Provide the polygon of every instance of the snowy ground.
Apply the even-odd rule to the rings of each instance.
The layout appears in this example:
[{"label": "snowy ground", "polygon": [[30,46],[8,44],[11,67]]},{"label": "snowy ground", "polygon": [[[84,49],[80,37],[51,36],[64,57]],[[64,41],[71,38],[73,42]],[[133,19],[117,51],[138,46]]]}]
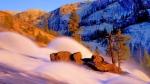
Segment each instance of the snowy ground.
[{"label": "snowy ground", "polygon": [[150,78],[138,68],[131,64],[126,63],[123,67],[128,73],[129,74],[123,75],[118,75],[110,73],[106,73],[96,72],[74,64],[70,63],[58,63],[50,62],[49,58],[49,54],[52,53],[63,50],[67,50],[71,52],[75,52],[80,51],[84,56],[86,58],[91,56],[91,52],[87,49],[73,40],[69,38],[65,37],[61,37],[56,39],[49,44],[49,47],[45,48],[41,48],[36,45],[30,40],[25,37],[19,35],[15,33],[5,32],[4,33],[0,33],[0,84],[51,84],[80,84],[149,84],[150,82]]}]

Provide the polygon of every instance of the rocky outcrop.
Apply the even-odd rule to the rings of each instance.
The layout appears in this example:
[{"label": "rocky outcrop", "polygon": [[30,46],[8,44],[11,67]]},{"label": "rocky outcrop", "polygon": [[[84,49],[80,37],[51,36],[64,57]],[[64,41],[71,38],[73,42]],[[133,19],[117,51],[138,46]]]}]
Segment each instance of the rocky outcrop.
[{"label": "rocky outcrop", "polygon": [[[97,70],[99,71],[106,72],[120,73],[121,72],[121,68],[120,70],[116,65],[108,63],[105,61],[104,62],[104,58],[101,56],[97,54],[95,55],[93,55],[91,59],[92,59],[91,62],[92,64],[93,62],[93,66],[90,67]],[[87,63],[87,65],[88,65],[88,64]]]},{"label": "rocky outcrop", "polygon": [[50,60],[53,61],[63,61],[67,62],[72,61],[70,59],[71,53],[66,51],[62,51],[60,52],[51,54],[50,56]]},{"label": "rocky outcrop", "polygon": [[54,53],[50,54],[50,60],[53,61],[60,61],[67,62],[71,62],[71,61],[76,63],[77,64],[83,64],[82,57],[81,53],[79,52],[71,54],[70,52],[66,51],[60,51],[62,52]]},{"label": "rocky outcrop", "polygon": [[103,57],[97,54],[94,55],[90,58],[84,58],[83,60],[81,53],[79,52],[71,54],[70,52],[64,51],[60,51],[62,52],[54,53],[50,54],[50,60],[56,62],[60,62],[58,61],[62,62],[60,61],[67,62],[73,62],[77,64],[87,66],[87,67],[97,71],[106,72],[120,73],[121,72],[121,68],[120,70],[116,65],[107,63],[108,62],[105,62]]}]

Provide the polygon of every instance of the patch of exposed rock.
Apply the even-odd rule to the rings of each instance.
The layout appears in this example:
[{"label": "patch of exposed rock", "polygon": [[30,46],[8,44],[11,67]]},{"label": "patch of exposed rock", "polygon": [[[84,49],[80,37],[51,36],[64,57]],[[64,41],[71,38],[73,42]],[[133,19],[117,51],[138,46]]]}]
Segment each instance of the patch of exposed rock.
[{"label": "patch of exposed rock", "polygon": [[92,70],[104,72],[108,72],[119,73],[121,72],[121,68],[120,70],[116,65],[112,64],[106,62],[103,57],[97,54],[92,54],[94,55],[90,58],[84,58],[83,60],[82,55],[80,52],[75,53],[71,53],[67,51],[60,51],[62,52],[54,53],[50,54],[50,60],[54,62],[60,62],[58,61],[69,62],[73,62],[77,64],[87,66],[87,67],[92,69]]},{"label": "patch of exposed rock", "polygon": [[70,62],[74,62],[78,64],[83,64],[82,57],[81,53],[79,52],[72,54],[69,52],[65,51],[61,51],[61,52],[51,54],[50,56],[50,60],[53,61],[57,61]]}]

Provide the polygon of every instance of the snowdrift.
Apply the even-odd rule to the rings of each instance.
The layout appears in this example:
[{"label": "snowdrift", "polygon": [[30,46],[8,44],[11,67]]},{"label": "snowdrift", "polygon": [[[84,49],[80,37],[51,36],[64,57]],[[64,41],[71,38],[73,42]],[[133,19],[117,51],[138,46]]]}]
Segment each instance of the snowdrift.
[{"label": "snowdrift", "polygon": [[86,48],[85,47],[74,40],[68,37],[59,37],[55,39],[51,42],[50,41],[49,47],[58,51],[68,51],[72,53],[79,52],[81,52],[83,56],[83,58],[90,58],[92,55],[92,53]]},{"label": "snowdrift", "polygon": [[46,57],[45,59],[47,59],[48,55],[51,53],[57,52],[53,49],[43,48],[38,47],[34,42],[27,38],[23,36],[16,34],[18,33],[6,32],[1,32],[0,35],[0,48],[3,49],[4,49],[11,52],[15,52],[15,53],[27,55],[32,56],[36,56],[36,57],[38,56],[43,58]]},{"label": "snowdrift", "polygon": [[[131,71],[127,73],[129,74],[123,75],[118,75],[110,73],[94,72],[96,71],[89,70],[83,67],[70,63],[65,63],[57,62],[59,63],[51,62],[50,63],[48,54],[61,50],[58,48],[65,49],[65,47],[73,52],[72,50],[76,49],[76,52],[81,46],[82,51],[83,49],[82,54],[87,56],[84,57],[89,57],[91,53],[89,52],[91,51],[83,50],[87,48],[85,48],[69,38],[65,37],[55,38],[57,39],[51,42],[53,43],[50,43],[48,48],[40,48],[37,46],[30,40],[16,33],[4,32],[5,33],[0,33],[0,71],[5,68],[1,67],[3,66],[8,67],[4,69],[11,69],[9,71],[10,74],[2,72],[0,72],[0,78],[3,82],[1,83],[8,83],[15,84],[19,83],[13,79],[6,80],[8,79],[8,77],[17,78],[21,77],[18,75],[24,76],[25,78],[23,82],[27,82],[29,84],[53,84],[55,80],[55,84],[60,84],[64,83],[75,84],[122,84],[120,83],[129,84],[145,84],[150,83],[150,80],[148,76],[140,70],[135,67],[131,69],[130,67],[128,70],[128,66],[125,66],[126,70],[127,71]],[[39,81],[37,82],[31,82],[31,80],[33,81]],[[13,69],[17,70],[14,73]],[[73,47],[76,45],[77,49]],[[14,74],[18,74],[14,76],[11,75]],[[57,47],[54,47],[56,43]],[[58,46],[62,46],[64,48],[62,48]],[[61,45],[60,41],[61,42],[63,43]],[[140,75],[135,75],[138,74]],[[6,81],[3,80],[5,79]]]}]

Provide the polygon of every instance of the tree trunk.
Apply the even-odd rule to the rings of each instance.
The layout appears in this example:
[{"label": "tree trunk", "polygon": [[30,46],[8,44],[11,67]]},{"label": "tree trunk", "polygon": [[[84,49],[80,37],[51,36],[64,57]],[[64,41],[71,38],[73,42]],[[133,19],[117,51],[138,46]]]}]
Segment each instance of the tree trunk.
[{"label": "tree trunk", "polygon": [[[118,39],[118,68],[121,69],[121,65],[120,67],[121,63],[121,58],[120,60],[121,56],[120,57],[121,52],[120,49],[122,49],[121,44]],[[119,38],[119,37],[118,36],[118,38]]]},{"label": "tree trunk", "polygon": [[[121,68],[121,66],[120,66],[120,57],[118,56],[118,68]],[[118,54],[119,55],[119,54]]]},{"label": "tree trunk", "polygon": [[110,55],[112,59],[112,64],[115,64],[115,61],[113,52],[112,47],[113,49],[112,39],[112,35],[110,33],[108,40],[109,38],[109,48],[110,48],[108,52],[110,52]]}]

